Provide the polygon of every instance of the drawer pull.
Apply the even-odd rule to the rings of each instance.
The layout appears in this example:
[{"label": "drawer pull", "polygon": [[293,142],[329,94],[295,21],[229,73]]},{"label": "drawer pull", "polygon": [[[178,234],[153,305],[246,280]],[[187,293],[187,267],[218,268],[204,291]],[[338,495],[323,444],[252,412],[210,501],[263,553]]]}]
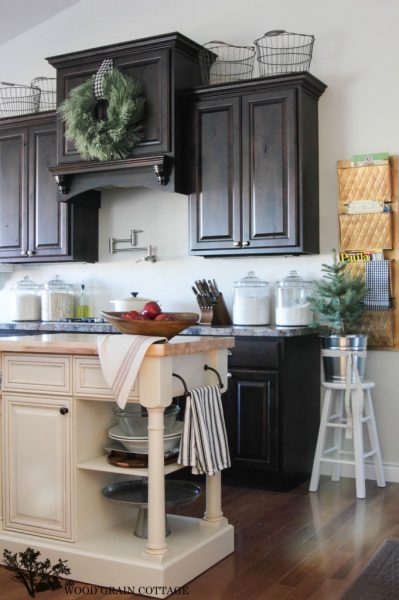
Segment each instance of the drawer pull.
[{"label": "drawer pull", "polygon": [[60,409],[60,413],[61,415],[65,415],[68,414],[69,410],[67,407],[61,407]]}]

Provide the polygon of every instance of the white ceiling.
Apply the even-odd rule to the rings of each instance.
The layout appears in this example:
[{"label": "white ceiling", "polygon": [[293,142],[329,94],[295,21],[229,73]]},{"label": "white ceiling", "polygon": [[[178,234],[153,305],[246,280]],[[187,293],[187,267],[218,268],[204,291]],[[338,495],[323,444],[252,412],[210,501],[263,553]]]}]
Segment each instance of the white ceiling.
[{"label": "white ceiling", "polygon": [[39,24],[81,0],[0,0],[0,44],[1,44]]}]

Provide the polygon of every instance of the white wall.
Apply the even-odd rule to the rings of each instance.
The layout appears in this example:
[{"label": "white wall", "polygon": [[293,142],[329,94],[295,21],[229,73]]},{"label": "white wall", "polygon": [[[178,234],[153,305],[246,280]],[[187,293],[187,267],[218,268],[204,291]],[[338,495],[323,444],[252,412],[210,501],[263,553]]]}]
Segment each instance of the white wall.
[{"label": "white wall", "polygon": [[[133,290],[158,299],[166,310],[197,310],[190,287],[195,278],[215,277],[230,306],[232,283],[251,269],[272,283],[295,268],[306,278],[318,278],[321,263],[329,260],[329,250],[337,245],[337,205],[336,160],[349,158],[354,153],[383,151],[398,154],[399,134],[397,100],[399,96],[398,60],[399,54],[399,4],[394,0],[334,0],[253,0],[246,2],[235,0],[153,0],[147,3],[137,0],[82,0],[69,9],[0,47],[0,79],[21,82],[53,72],[44,57],[82,49],[174,31],[179,31],[202,44],[216,38],[233,43],[249,44],[269,30],[278,29],[314,34],[316,38],[311,72],[329,86],[319,102],[320,162],[321,255],[309,257],[274,257],[206,259],[187,256],[187,197],[140,189],[104,192],[100,215],[100,262],[94,265],[64,265],[17,267],[11,276],[2,275],[6,282],[0,296],[0,322],[9,319],[8,290],[11,283],[27,273],[42,283],[58,272],[68,281],[78,283],[83,277],[94,292],[96,309],[107,308],[111,298],[124,296]],[[399,445],[396,434],[399,421],[399,404],[395,393],[399,385],[399,354],[395,352],[370,352],[368,376],[376,381],[376,404],[384,462],[391,463],[390,478],[399,478]],[[140,245],[153,244],[160,259],[156,264],[136,263],[141,253],[108,255],[108,236],[127,237],[131,228],[144,229],[139,239]]]}]

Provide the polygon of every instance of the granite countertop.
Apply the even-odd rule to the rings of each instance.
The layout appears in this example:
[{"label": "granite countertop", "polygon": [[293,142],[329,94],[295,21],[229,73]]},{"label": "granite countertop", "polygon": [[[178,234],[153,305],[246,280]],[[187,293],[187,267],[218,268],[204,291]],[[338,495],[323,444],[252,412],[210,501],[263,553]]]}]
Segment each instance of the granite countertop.
[{"label": "granite countertop", "polygon": [[[274,325],[258,326],[238,326],[234,325],[220,326],[207,326],[198,324],[184,330],[184,335],[209,336],[227,336],[288,337],[310,335],[318,334],[317,330],[306,327],[295,327],[279,328]],[[0,323],[0,329],[3,334],[7,335],[12,332],[50,332],[104,334],[111,333],[118,333],[116,329],[111,325],[105,322],[88,323],[78,322],[48,322],[34,321],[25,321],[16,322]]]},{"label": "granite countertop", "polygon": [[[13,336],[0,338],[0,352],[46,353],[57,354],[86,355],[98,355],[97,344],[98,335],[75,333],[56,333],[28,336]],[[146,356],[152,357],[175,356],[228,348],[234,347],[234,338],[230,337],[196,336],[189,336],[176,336],[168,342],[152,344],[147,350]]]}]

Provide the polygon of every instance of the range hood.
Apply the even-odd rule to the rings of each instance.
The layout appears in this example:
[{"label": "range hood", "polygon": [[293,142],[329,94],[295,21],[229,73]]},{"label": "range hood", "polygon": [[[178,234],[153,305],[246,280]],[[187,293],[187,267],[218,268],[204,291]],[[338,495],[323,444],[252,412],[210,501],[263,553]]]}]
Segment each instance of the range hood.
[{"label": "range hood", "polygon": [[172,192],[189,193],[186,172],[184,145],[186,134],[184,105],[180,99],[181,92],[200,85],[200,74],[199,55],[201,45],[176,32],[47,58],[48,62],[57,69],[57,105],[64,101],[72,89],[87,80],[97,71],[104,59],[110,58],[121,72],[141,81],[146,102],[146,111],[143,123],[144,135],[142,141],[133,150],[131,157],[123,160],[101,161],[84,160],[73,145],[65,137],[64,125],[60,117],[57,118],[57,164],[50,168],[58,183],[61,193],[61,200],[68,200],[78,194],[91,189],[106,189],[116,187],[144,186]]}]

